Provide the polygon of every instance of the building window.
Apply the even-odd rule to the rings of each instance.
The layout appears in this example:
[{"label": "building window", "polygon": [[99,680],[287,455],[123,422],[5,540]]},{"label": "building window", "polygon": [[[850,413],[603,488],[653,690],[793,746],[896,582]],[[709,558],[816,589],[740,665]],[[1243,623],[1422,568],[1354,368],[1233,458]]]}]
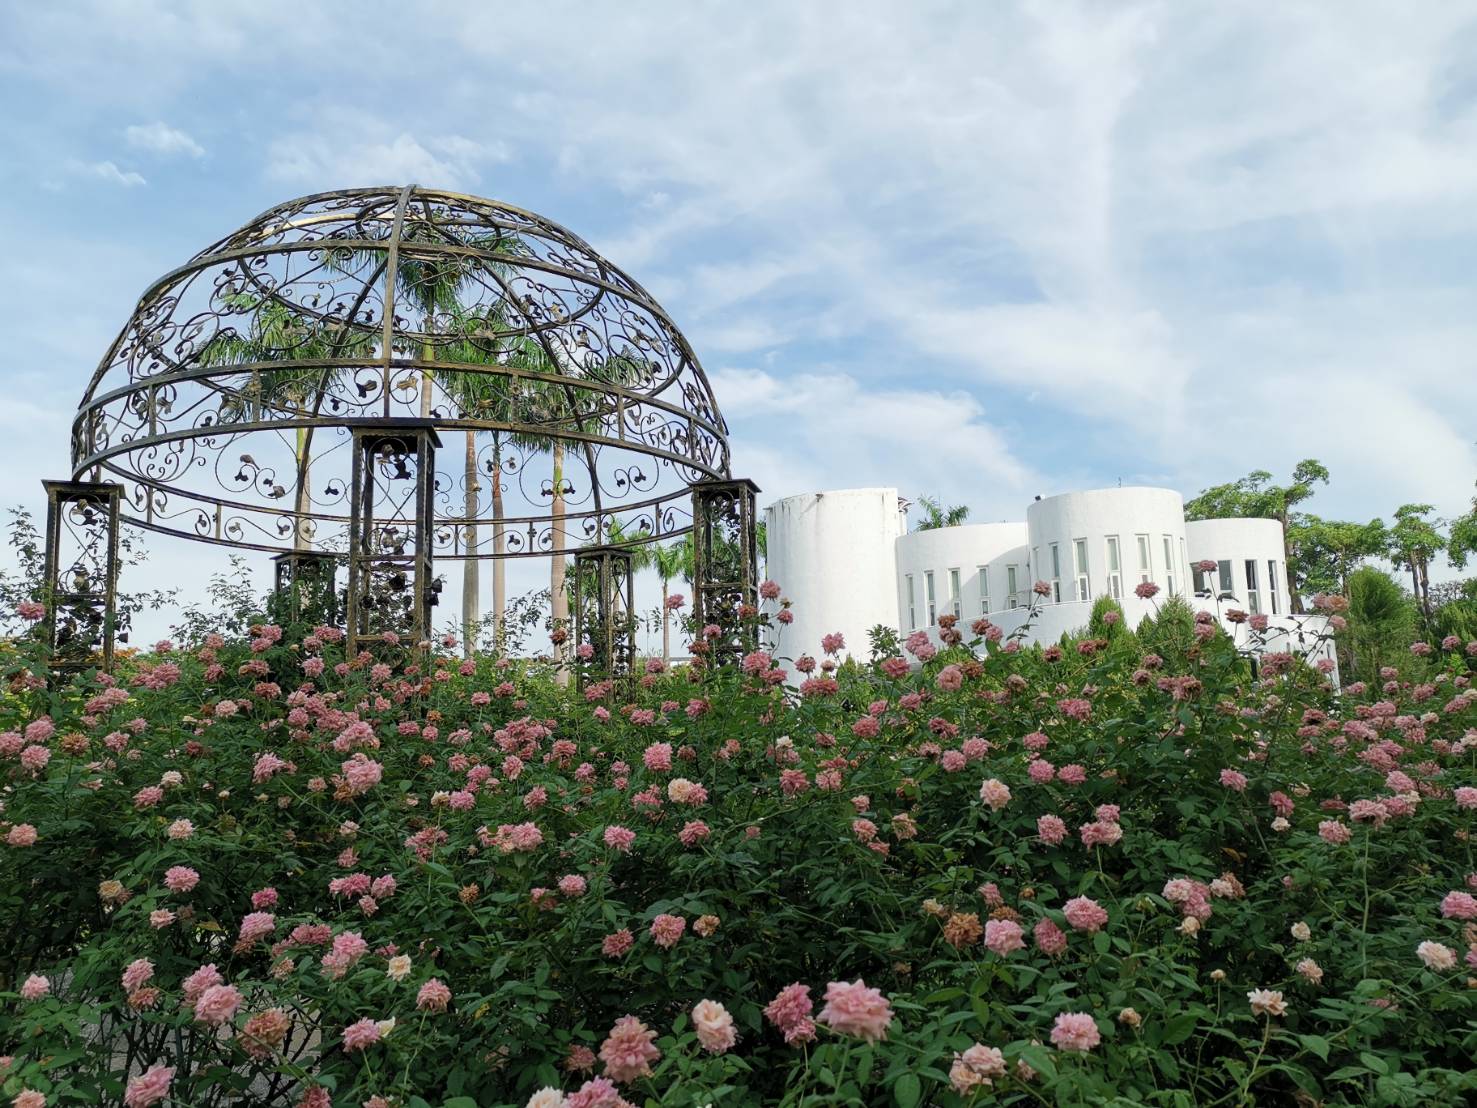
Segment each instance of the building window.
[{"label": "building window", "polygon": [[1234,594],[1234,586],[1230,560],[1219,560],[1218,565],[1218,574],[1220,594]]},{"label": "building window", "polygon": [[962,618],[961,593],[961,577],[959,568],[949,569],[950,609],[956,619]]},{"label": "building window", "polygon": [[1018,568],[1014,563],[1006,566],[1007,578],[1007,587],[1008,593],[1007,604],[1009,609],[1016,609],[1020,604]]},{"label": "building window", "polygon": [[1254,615],[1260,613],[1260,601],[1257,570],[1257,563],[1255,559],[1247,559],[1244,564],[1246,577],[1247,591],[1247,601],[1250,613]]},{"label": "building window", "polygon": [[1205,571],[1201,569],[1198,564],[1192,568],[1193,580],[1193,587],[1197,596],[1209,596],[1211,592],[1211,587]]},{"label": "building window", "polygon": [[1136,542],[1138,558],[1138,570],[1140,583],[1152,581],[1152,568],[1149,536],[1145,534],[1136,535]]},{"label": "building window", "polygon": [[1187,567],[1188,563],[1185,542],[1185,540],[1182,536],[1179,540],[1179,560],[1178,565]]},{"label": "building window", "polygon": [[915,584],[913,574],[908,574],[905,579],[906,585],[908,620],[909,630],[917,630]]},{"label": "building window", "polygon": [[1268,591],[1270,603],[1271,615],[1279,615],[1278,574],[1277,562],[1273,560],[1268,560]]},{"label": "building window", "polygon": [[988,574],[988,566],[979,566],[978,571],[980,602],[980,615],[987,615],[991,610],[991,605]]},{"label": "building window", "polygon": [[1106,541],[1106,552],[1108,593],[1115,600],[1122,598],[1120,542],[1118,536],[1107,536]]},{"label": "building window", "polygon": [[1059,544],[1050,544],[1051,566],[1051,578],[1052,598],[1054,603],[1061,603],[1061,590],[1060,581],[1061,573]]},{"label": "building window", "polygon": [[935,626],[937,619],[937,613],[935,583],[933,571],[925,571],[925,594],[928,623],[930,627]]},{"label": "building window", "polygon": [[1164,570],[1166,577],[1166,593],[1173,596],[1176,591],[1175,572],[1175,562],[1173,556],[1173,541],[1171,535],[1163,535]]},{"label": "building window", "polygon": [[1073,541],[1076,579],[1076,600],[1081,601],[1086,601],[1091,599],[1088,571],[1087,550],[1087,539],[1077,539]]}]

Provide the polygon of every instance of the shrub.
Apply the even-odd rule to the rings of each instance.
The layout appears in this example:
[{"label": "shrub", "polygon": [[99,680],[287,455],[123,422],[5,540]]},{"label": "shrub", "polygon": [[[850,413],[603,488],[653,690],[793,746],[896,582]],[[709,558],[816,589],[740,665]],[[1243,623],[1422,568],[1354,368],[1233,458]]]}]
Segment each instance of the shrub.
[{"label": "shrub", "polygon": [[1477,695],[1460,669],[1339,692],[1295,661],[1255,681],[1223,635],[1198,643],[1168,604],[1134,650],[1019,651],[977,640],[943,650],[918,671],[885,659],[787,689],[764,653],[724,667],[649,668],[630,692],[561,689],[543,668],[482,657],[465,663],[389,644],[347,660],[335,633],[254,628],[247,637],[143,656],[121,677],[42,687],[17,671],[0,720],[1,1081],[7,1098],[32,1089],[59,1105],[150,1102],[155,1093],[182,1104],[617,1105],[1092,1103],[1456,1102],[1472,1091],[1477,999],[1462,962],[1477,962],[1469,833],[1477,803]]}]

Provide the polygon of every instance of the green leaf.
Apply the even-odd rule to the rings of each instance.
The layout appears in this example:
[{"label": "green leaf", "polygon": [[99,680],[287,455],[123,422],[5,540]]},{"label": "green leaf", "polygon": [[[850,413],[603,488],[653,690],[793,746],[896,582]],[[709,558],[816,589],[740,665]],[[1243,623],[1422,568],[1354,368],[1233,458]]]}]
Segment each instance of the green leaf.
[{"label": "green leaf", "polygon": [[1183,1013],[1167,1021],[1164,1026],[1164,1033],[1161,1041],[1165,1045],[1175,1045],[1184,1041],[1192,1035],[1199,1020],[1199,1013]]},{"label": "green leaf", "polygon": [[905,1073],[893,1084],[893,1095],[900,1108],[912,1108],[920,1103],[922,1093],[920,1080],[914,1073]]},{"label": "green leaf", "polygon": [[1325,1037],[1309,1034],[1299,1036],[1299,1041],[1303,1048],[1315,1054],[1323,1061],[1327,1061],[1331,1045]]},{"label": "green leaf", "polygon": [[1373,1072],[1381,1075],[1390,1072],[1390,1067],[1382,1057],[1366,1051],[1359,1054],[1360,1061]]}]

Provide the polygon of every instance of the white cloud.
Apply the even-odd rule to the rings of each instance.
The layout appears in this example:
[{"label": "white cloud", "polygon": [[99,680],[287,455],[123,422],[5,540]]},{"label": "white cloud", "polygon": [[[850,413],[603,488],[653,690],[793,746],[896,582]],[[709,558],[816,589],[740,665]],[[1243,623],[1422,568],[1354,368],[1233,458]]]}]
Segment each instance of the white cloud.
[{"label": "white cloud", "polygon": [[184,154],[194,158],[201,158],[206,151],[188,133],[172,127],[160,120],[148,124],[127,126],[124,131],[125,140],[132,147],[163,155]]},{"label": "white cloud", "polygon": [[508,160],[508,149],[500,143],[484,144],[454,133],[421,139],[405,131],[392,135],[376,122],[361,120],[357,129],[332,126],[296,133],[271,141],[265,173],[274,180],[316,188],[413,183],[456,190],[474,187],[480,182],[482,166]]},{"label": "white cloud", "polygon": [[94,163],[75,163],[73,169],[78,173],[95,177],[107,182],[127,188],[146,185],[145,177],[134,171],[122,171],[111,159]]},{"label": "white cloud", "polygon": [[[1193,491],[1259,467],[1285,474],[1301,456],[1321,457],[1334,470],[1314,509],[1364,519],[1412,499],[1460,512],[1471,498],[1477,350],[1468,259],[1477,247],[1477,9],[1470,0],[1407,9],[1370,0],[1201,5],[1145,0],[919,6],[868,0],[825,6],[758,0],[742,6],[598,7],[582,11],[579,35],[564,34],[557,5],[508,14],[489,5],[366,1],[366,20],[396,29],[349,53],[321,49],[339,30],[327,9],[280,0],[224,8],[103,0],[96,4],[27,6],[2,67],[83,134],[105,94],[140,120],[196,118],[194,97],[218,97],[247,66],[261,100],[240,111],[232,150],[211,150],[222,207],[259,165],[272,192],[411,180],[500,196],[564,221],[659,297],[709,365],[746,364],[713,374],[735,435],[735,465],[774,494],[830,485],[886,484],[974,505],[976,518],[1015,515],[1033,492],[1147,478]],[[434,73],[407,104],[398,85],[361,80],[407,56],[432,59]],[[103,162],[76,170],[127,185],[143,178]],[[85,89],[58,82],[77,68],[97,76]],[[42,145],[34,164],[65,164]]]},{"label": "white cloud", "polygon": [[1033,469],[1015,456],[976,397],[964,392],[913,388],[868,386],[848,374],[830,371],[783,379],[758,368],[724,368],[710,374],[719,405],[731,429],[736,471],[759,482],[767,500],[800,492],[842,487],[897,486],[909,495],[928,491],[969,502],[986,514],[1019,507],[1036,476]]}]

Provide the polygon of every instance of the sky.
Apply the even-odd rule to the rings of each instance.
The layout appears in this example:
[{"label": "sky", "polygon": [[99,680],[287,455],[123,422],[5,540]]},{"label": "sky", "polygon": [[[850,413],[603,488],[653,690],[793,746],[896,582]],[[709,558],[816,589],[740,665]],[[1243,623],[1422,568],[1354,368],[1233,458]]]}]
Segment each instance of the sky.
[{"label": "sky", "polygon": [[[1471,506],[1477,466],[1477,3],[963,2],[536,3],[58,0],[4,6],[0,19],[0,193],[0,442],[0,503],[41,508],[40,478],[66,476],[69,421],[87,381],[148,282],[276,202],[324,189],[410,182],[488,196],[539,212],[575,231],[648,288],[683,329],[710,377],[731,430],[735,471],[762,486],[761,504],[797,492],[878,484],[970,506],[972,520],[1020,519],[1033,496],[1117,484],[1158,484],[1193,493],[1261,467],[1284,477],[1302,457],[1320,458],[1333,476],[1308,507],[1330,517],[1370,519],[1414,500],[1455,516]],[[175,584],[193,596],[225,555],[157,538],[136,585]]]}]

